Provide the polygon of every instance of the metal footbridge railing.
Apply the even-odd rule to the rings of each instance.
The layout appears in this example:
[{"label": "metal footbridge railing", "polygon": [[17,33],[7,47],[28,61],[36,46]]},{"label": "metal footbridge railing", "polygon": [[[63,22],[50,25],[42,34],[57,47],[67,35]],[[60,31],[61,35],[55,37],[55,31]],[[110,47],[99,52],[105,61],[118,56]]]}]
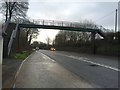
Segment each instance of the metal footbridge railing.
[{"label": "metal footbridge railing", "polygon": [[25,28],[38,28],[49,29],[53,29],[66,30],[75,31],[90,32],[94,32],[99,34],[103,37],[105,37],[104,32],[106,29],[101,26],[89,24],[86,24],[78,22],[71,22],[65,21],[51,20],[46,20],[40,19],[34,20],[36,19],[29,19],[31,20],[26,22],[20,21],[18,19],[19,25],[20,27]]}]

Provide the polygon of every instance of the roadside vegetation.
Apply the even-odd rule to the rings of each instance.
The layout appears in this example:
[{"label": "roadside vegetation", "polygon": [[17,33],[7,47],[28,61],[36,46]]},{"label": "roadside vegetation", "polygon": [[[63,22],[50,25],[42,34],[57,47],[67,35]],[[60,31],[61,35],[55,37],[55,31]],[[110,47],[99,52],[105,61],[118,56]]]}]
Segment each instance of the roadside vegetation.
[{"label": "roadside vegetation", "polygon": [[23,60],[29,56],[33,51],[21,51],[23,52],[16,53],[12,53],[10,57],[14,59],[20,60],[18,59]]},{"label": "roadside vegetation", "polygon": [[[92,47],[93,43],[91,39],[91,33],[81,32],[65,31],[61,31],[56,35],[55,42],[55,46],[58,50],[69,51],[77,52],[86,53],[92,54],[93,53],[93,49]],[[120,32],[118,32],[114,33],[114,32],[109,30],[109,31],[104,33],[106,37],[105,39],[101,38],[100,36],[96,34],[95,41],[95,46],[96,54],[104,55],[115,56],[119,56],[120,48],[118,41],[120,37]]]},{"label": "roadside vegetation", "polygon": [[[38,31],[39,33],[38,29],[19,28],[18,32],[16,33],[16,37],[13,41],[12,47],[10,53],[11,51],[10,56],[12,56],[13,58],[17,58],[24,59],[29,53],[29,51],[30,53],[32,49],[31,47],[31,43],[32,39],[37,37],[38,35]],[[5,0],[1,1],[0,9],[1,7],[0,11],[4,17],[2,20],[4,22],[6,22],[10,20],[10,22],[12,22],[17,23],[19,19],[19,23],[33,23],[31,22],[30,21],[26,14],[29,8],[29,4],[28,0],[27,0],[24,2],[15,2],[3,1]],[[3,35],[4,40],[3,44],[4,42],[3,52],[4,52],[3,56],[4,58],[8,57],[7,52],[8,54],[8,45],[11,35],[12,31],[15,29],[16,25],[17,24],[9,23],[8,25],[5,33],[7,34],[5,35]]]}]

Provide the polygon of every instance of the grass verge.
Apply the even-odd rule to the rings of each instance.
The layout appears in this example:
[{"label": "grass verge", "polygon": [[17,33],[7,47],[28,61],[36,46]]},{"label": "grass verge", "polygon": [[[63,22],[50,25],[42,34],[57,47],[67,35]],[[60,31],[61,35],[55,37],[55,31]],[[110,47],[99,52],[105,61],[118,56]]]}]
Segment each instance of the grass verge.
[{"label": "grass verge", "polygon": [[23,51],[19,53],[12,53],[10,57],[14,59],[22,59],[23,60],[29,56],[33,51]]}]

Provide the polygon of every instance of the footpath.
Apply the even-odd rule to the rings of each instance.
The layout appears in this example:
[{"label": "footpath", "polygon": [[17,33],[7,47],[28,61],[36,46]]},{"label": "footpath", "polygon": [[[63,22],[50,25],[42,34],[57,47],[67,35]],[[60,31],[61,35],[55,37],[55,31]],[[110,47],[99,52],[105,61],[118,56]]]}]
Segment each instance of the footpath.
[{"label": "footpath", "polygon": [[19,60],[6,58],[4,60],[3,58],[2,69],[2,88],[11,88],[12,86],[15,75],[18,69],[21,64],[22,60]]}]

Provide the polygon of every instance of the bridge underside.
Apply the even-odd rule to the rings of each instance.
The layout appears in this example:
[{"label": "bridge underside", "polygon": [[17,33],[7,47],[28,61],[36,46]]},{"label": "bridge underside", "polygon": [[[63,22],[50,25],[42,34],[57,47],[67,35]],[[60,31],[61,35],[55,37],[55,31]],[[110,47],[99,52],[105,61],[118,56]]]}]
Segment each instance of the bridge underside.
[{"label": "bridge underside", "polygon": [[86,28],[82,28],[78,27],[80,28],[76,27],[73,27],[61,26],[47,25],[43,25],[29,24],[19,24],[19,27],[22,28],[35,28],[48,29],[56,29],[61,30],[74,31],[88,32],[90,32],[97,33],[101,35],[103,38],[104,36],[104,35],[100,29],[92,29]]}]

